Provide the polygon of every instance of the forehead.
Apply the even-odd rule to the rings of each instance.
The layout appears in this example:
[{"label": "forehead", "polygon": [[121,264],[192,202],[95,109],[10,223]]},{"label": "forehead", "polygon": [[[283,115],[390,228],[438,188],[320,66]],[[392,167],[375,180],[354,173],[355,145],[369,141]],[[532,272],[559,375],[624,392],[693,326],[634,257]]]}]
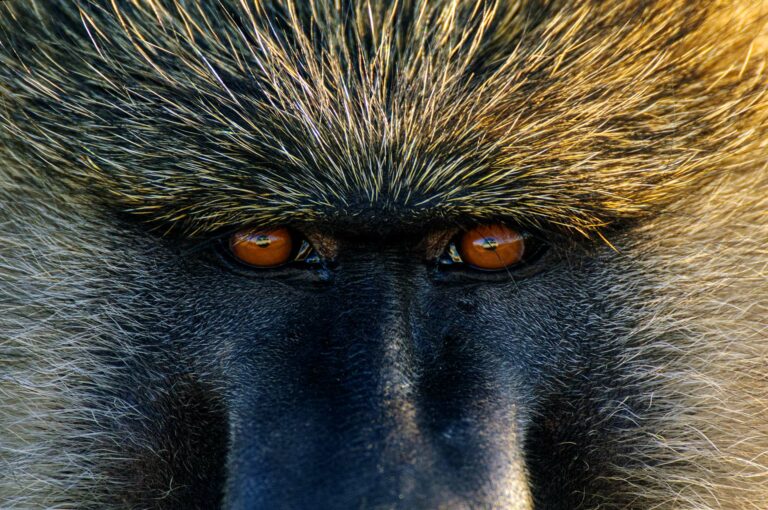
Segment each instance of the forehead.
[{"label": "forehead", "polygon": [[[636,216],[668,201],[724,165],[735,168],[756,157],[760,108],[759,64],[747,59],[741,69],[722,71],[717,63],[753,53],[757,15],[751,10],[712,6],[678,10],[665,1],[639,2],[635,9],[618,10],[600,2],[497,2],[456,1],[416,2],[228,2],[194,3],[146,0],[102,7],[90,3],[59,5],[46,11],[32,2],[8,2],[0,17],[4,153],[68,171],[113,198],[121,208],[198,233],[233,224],[288,221],[419,222],[442,218],[505,216],[523,222],[547,222],[587,231],[621,218]],[[721,31],[729,22],[740,30]],[[714,33],[720,46],[711,48]]]}]

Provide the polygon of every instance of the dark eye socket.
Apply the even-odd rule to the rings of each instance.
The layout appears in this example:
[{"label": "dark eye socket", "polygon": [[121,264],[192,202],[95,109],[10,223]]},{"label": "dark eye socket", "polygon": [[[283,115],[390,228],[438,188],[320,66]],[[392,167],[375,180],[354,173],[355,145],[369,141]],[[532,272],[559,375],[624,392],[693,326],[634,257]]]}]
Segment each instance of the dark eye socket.
[{"label": "dark eye socket", "polygon": [[270,269],[280,267],[290,263],[319,264],[321,259],[310,243],[296,232],[285,227],[271,228],[249,227],[240,230],[230,235],[226,241],[226,248],[231,257],[241,264],[255,269]]},{"label": "dark eye socket", "polygon": [[438,261],[441,266],[465,266],[479,271],[492,272],[507,271],[532,261],[541,253],[543,246],[535,237],[523,231],[515,229],[500,223],[494,224],[481,224],[460,233],[452,240]]}]

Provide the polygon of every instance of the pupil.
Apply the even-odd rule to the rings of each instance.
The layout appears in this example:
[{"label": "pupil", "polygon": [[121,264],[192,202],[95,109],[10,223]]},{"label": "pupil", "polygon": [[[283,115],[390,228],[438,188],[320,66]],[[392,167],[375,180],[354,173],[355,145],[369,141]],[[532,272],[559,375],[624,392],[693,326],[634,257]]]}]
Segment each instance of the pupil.
[{"label": "pupil", "polygon": [[486,250],[487,250],[491,251],[496,249],[498,245],[496,239],[492,238],[484,238],[482,245],[482,247]]},{"label": "pupil", "polygon": [[271,243],[271,241],[268,235],[260,234],[256,237],[255,241],[257,245],[258,246],[264,248],[268,247]]}]

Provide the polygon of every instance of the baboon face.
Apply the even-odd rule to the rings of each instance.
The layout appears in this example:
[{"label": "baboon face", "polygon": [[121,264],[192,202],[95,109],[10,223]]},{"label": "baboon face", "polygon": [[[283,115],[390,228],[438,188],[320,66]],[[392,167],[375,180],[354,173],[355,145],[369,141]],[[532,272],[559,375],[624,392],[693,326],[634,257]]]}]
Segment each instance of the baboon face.
[{"label": "baboon face", "polygon": [[[234,508],[289,507],[464,507],[475,504],[506,508],[530,508],[533,496],[549,509],[574,507],[599,486],[593,473],[606,473],[606,463],[617,457],[621,435],[635,427],[632,407],[644,390],[630,385],[635,376],[619,352],[633,326],[627,301],[613,304],[607,294],[633,268],[630,261],[608,248],[594,248],[529,232],[522,241],[530,256],[493,272],[446,259],[446,252],[462,253],[462,239],[471,239],[479,228],[439,225],[405,229],[394,219],[376,231],[339,222],[320,227],[294,226],[288,236],[320,246],[302,260],[266,269],[242,263],[248,249],[271,251],[252,242],[258,227],[244,240],[233,234],[188,254],[163,248],[144,257],[161,261],[151,307],[171,330],[169,342],[175,346],[174,365],[189,371],[197,390],[212,400],[197,403],[207,425],[194,434],[216,434],[205,445],[189,444],[186,456],[171,461],[180,485],[185,476],[210,476],[207,489],[214,500],[223,488],[226,503]],[[181,395],[161,401],[165,407],[199,397]],[[218,460],[185,475],[184,470],[214,455]],[[504,227],[479,233],[503,239]],[[187,429],[196,415],[182,414]]]},{"label": "baboon face", "polygon": [[[535,246],[536,239],[526,239],[535,259],[494,273],[426,259],[421,241],[431,232],[394,228],[385,233],[357,230],[336,236],[334,263],[296,263],[269,270],[195,259],[185,262],[173,281],[185,283],[179,293],[167,291],[169,314],[178,314],[182,358],[203,364],[206,382],[219,390],[229,429],[219,446],[227,452],[226,498],[234,507],[269,506],[280,500],[290,507],[355,507],[359,506],[462,507],[471,503],[509,508],[528,508],[532,493],[551,506],[575,504],[588,484],[583,467],[597,470],[616,453],[610,437],[631,423],[627,416],[633,391],[625,388],[627,375],[613,355],[617,336],[632,326],[619,322],[620,309],[605,303],[601,282],[613,272],[609,255],[602,263],[583,254],[584,249]],[[612,403],[620,394],[625,403]]]},{"label": "baboon face", "polygon": [[765,418],[766,205],[765,8],[757,3],[676,0],[355,2],[137,1],[125,2],[12,0],[0,4],[0,431],[0,506],[14,508],[371,508],[638,509],[765,508],[768,504],[768,431]]}]

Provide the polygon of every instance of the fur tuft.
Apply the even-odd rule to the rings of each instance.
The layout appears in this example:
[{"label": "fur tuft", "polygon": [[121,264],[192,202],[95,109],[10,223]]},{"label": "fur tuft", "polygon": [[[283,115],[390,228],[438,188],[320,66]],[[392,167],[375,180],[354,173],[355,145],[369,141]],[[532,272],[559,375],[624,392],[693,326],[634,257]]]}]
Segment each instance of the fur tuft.
[{"label": "fur tuft", "polygon": [[104,189],[126,209],[194,234],[245,221],[277,222],[339,214],[337,203],[359,203],[383,210],[406,206],[424,215],[504,216],[538,225],[555,224],[586,232],[654,210],[688,187],[765,161],[765,53],[761,39],[766,9],[762,2],[668,0],[587,2],[538,1],[338,2],[230,2],[203,4],[146,0],[102,6],[99,2],[3,3],[1,68],[5,153],[34,168],[53,168],[65,179]]}]

